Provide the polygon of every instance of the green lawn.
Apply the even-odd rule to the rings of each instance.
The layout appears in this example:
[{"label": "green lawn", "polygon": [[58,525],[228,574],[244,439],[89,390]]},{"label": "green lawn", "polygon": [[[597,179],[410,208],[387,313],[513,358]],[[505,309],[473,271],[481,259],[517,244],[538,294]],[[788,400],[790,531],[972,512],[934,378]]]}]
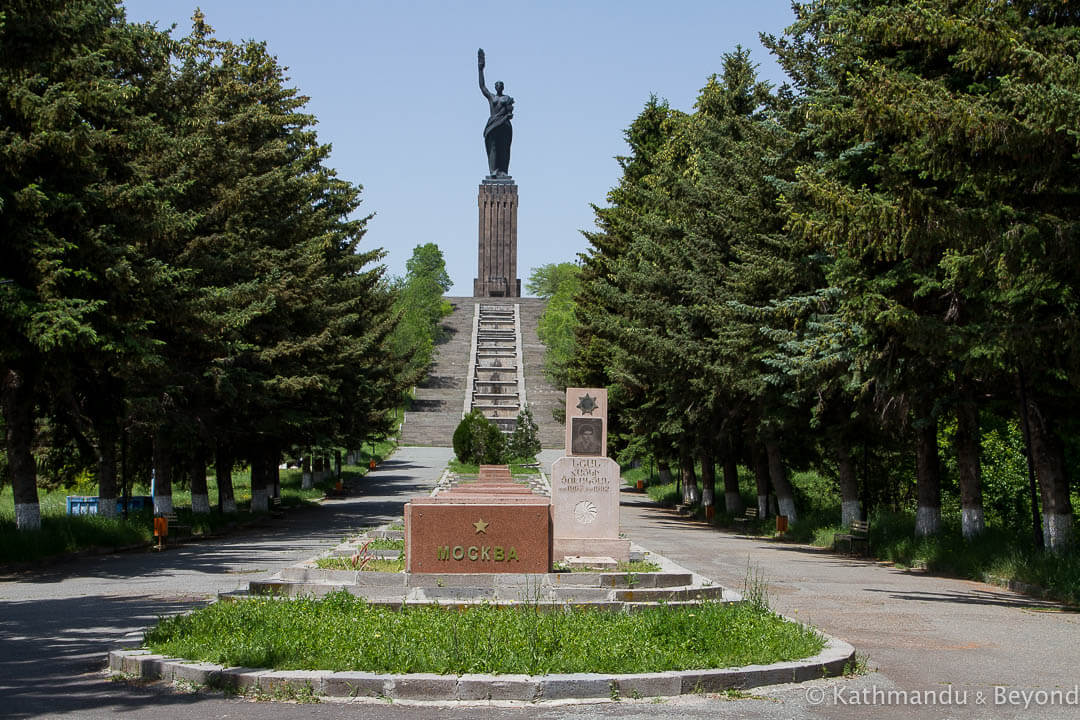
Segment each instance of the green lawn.
[{"label": "green lawn", "polygon": [[821,650],[825,642],[814,629],[784,621],[767,610],[748,603],[653,608],[632,613],[585,609],[542,611],[528,605],[505,607],[481,605],[460,611],[428,606],[393,610],[370,605],[344,591],[321,598],[303,598],[285,601],[259,598],[212,605],[190,614],[164,619],[144,636],[146,645],[155,653],[234,666],[411,673],[518,673],[533,674],[589,672],[628,673],[763,664],[811,656]]},{"label": "green lawn", "polygon": [[[982,536],[971,542],[961,537],[959,501],[947,495],[943,501],[943,529],[936,537],[918,538],[914,536],[914,511],[877,510],[870,515],[870,547],[873,558],[894,562],[901,566],[922,568],[933,573],[990,582],[1017,581],[1040,587],[1055,599],[1080,606],[1080,542],[1059,555],[1037,551],[1027,530],[1020,532],[990,523]],[[813,471],[792,473],[792,483],[797,492],[798,522],[783,535],[783,541],[804,543],[827,548],[832,546],[834,535],[847,529],[841,526],[840,497],[834,481]],[[623,470],[623,480],[632,486],[641,478],[650,497],[660,505],[670,507],[682,501],[673,483],[660,483],[654,468],[640,467]],[[715,515],[709,522],[719,528],[733,528],[735,518],[724,511],[723,489],[718,477]],[[757,507],[752,473],[740,466],[740,489],[744,504],[749,507]],[[767,537],[776,537],[775,519],[770,516],[746,527],[747,531]],[[705,521],[704,507],[691,507],[691,518]]]}]

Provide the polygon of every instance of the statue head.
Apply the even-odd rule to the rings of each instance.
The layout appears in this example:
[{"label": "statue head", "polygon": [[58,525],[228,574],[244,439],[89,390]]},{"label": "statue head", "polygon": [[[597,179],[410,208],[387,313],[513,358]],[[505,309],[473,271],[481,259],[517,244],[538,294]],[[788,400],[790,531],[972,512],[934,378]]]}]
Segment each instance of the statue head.
[{"label": "statue head", "polygon": [[497,95],[501,95],[504,89],[504,85],[502,81],[496,81],[494,85],[495,90]]}]

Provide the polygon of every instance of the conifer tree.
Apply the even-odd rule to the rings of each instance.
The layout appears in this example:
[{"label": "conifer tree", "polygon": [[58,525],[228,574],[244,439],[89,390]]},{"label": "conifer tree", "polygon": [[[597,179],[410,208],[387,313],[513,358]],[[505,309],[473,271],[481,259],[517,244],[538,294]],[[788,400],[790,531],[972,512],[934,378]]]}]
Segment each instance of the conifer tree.
[{"label": "conifer tree", "polygon": [[110,0],[81,0],[77,2],[10,2],[0,17],[0,234],[0,264],[6,282],[0,286],[0,319],[5,340],[0,356],[9,461],[14,485],[17,527],[30,530],[39,526],[35,464],[30,452],[36,415],[48,413],[69,422],[96,451],[104,514],[115,512],[115,456],[122,366],[143,364],[154,349],[138,288],[154,288],[163,282],[163,270],[143,261],[138,233],[159,221],[151,184],[136,161],[153,121],[148,115],[145,82],[165,60],[161,37],[152,30],[126,25],[121,11]]},{"label": "conifer tree", "polygon": [[971,451],[973,386],[999,391],[1018,375],[1031,379],[1025,412],[1033,418],[1031,447],[1039,473],[1048,546],[1063,547],[1071,533],[1072,515],[1058,418],[1076,393],[1075,292],[1078,263],[1071,261],[1077,245],[1077,137],[1066,119],[1076,115],[1078,10],[1065,3],[855,2],[800,3],[787,38],[770,42],[807,97],[806,112],[815,129],[819,163],[799,173],[801,199],[792,208],[793,226],[835,257],[833,284],[842,290],[842,316],[860,327],[859,361],[873,377],[879,396],[910,406],[915,414],[920,490],[920,532],[933,532],[939,519],[936,446],[929,438],[939,415],[951,409],[966,421],[959,450],[966,535],[982,529],[976,453]]}]

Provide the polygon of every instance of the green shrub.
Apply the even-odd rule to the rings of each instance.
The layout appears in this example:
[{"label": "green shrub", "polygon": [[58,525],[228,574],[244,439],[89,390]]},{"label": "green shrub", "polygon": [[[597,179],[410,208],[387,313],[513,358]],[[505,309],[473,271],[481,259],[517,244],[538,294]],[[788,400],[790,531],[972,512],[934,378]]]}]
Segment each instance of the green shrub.
[{"label": "green shrub", "polygon": [[538,435],[539,430],[529,406],[525,406],[516,418],[515,427],[509,441],[509,456],[516,459],[533,458],[541,449],[541,444]]},{"label": "green shrub", "polygon": [[487,464],[506,464],[508,451],[506,439],[501,430],[478,410],[474,410],[464,416],[453,434],[453,446],[457,459],[464,463]]},{"label": "green shrub", "polygon": [[508,464],[508,446],[506,437],[496,424],[485,419],[484,425],[479,426],[474,449],[475,459],[480,464]]}]

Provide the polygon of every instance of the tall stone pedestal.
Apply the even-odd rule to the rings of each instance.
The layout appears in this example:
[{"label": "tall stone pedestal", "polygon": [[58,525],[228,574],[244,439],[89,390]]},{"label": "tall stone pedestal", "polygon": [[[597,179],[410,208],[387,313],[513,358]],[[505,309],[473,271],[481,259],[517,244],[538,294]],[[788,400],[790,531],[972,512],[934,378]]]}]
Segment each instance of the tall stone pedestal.
[{"label": "tall stone pedestal", "polygon": [[474,280],[474,297],[521,297],[521,282],[517,275],[517,219],[518,197],[517,186],[510,177],[495,178],[485,178],[479,186],[478,204],[479,208],[479,232],[478,275]]}]

